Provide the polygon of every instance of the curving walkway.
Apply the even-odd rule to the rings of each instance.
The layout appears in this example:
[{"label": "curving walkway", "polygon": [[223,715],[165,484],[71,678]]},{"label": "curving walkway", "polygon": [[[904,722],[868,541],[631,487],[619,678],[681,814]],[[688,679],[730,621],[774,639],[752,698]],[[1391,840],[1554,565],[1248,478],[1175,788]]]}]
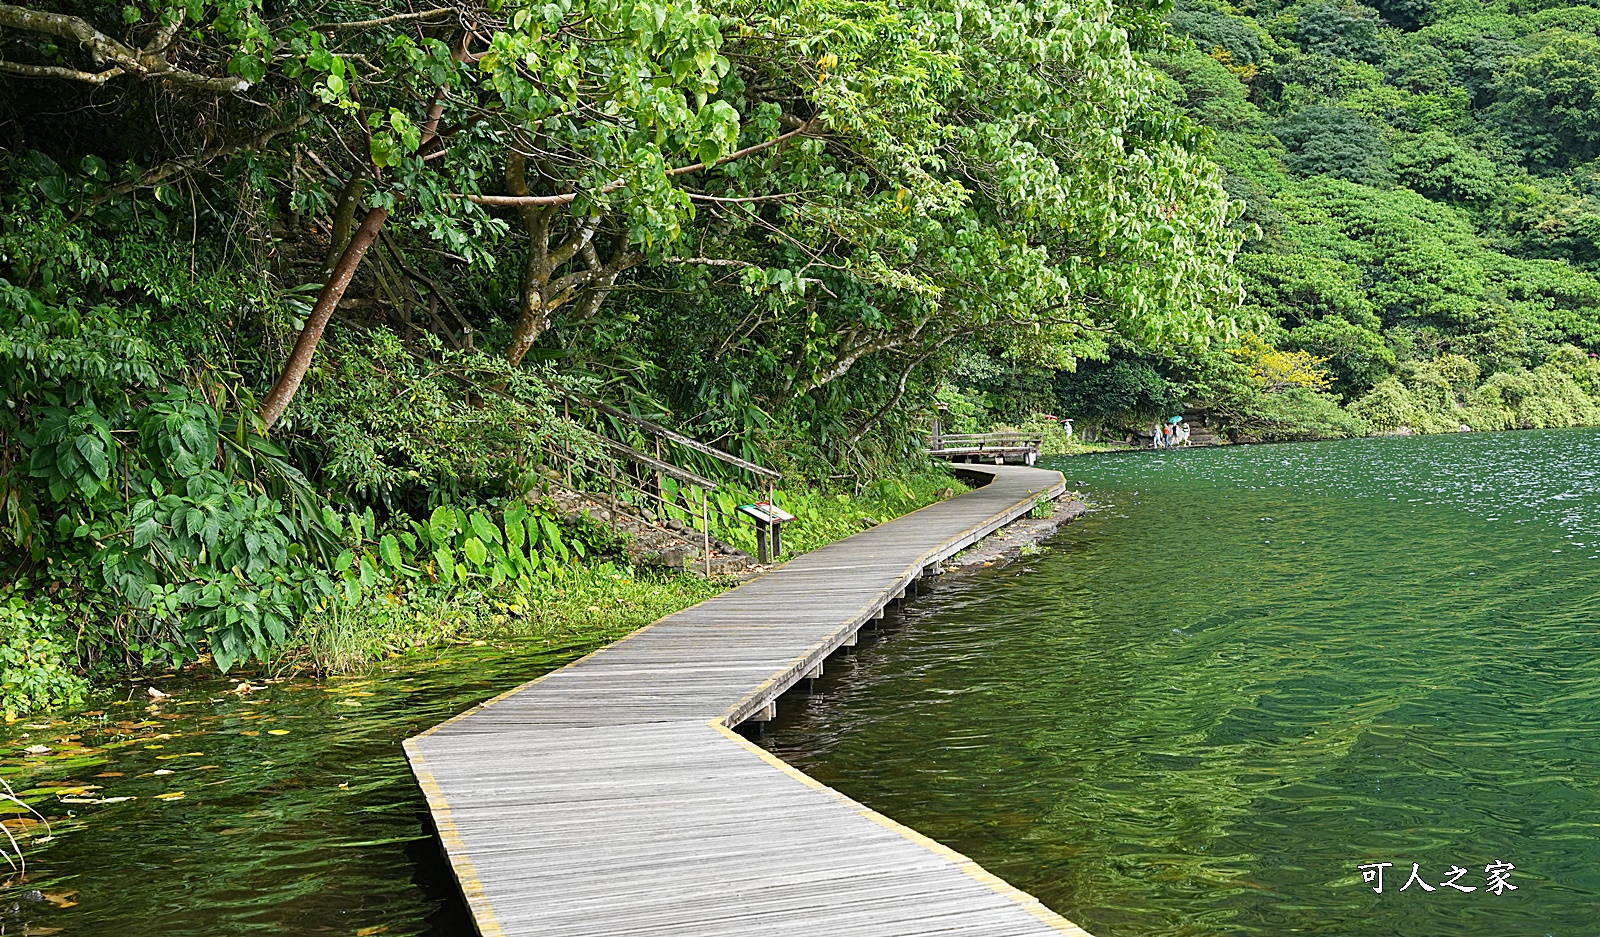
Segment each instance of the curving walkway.
[{"label": "curving walkway", "polygon": [[813,671],[928,569],[1065,488],[1060,473],[1023,467],[969,467],[992,477],[991,483],[792,560],[757,580],[669,617],[406,741],[404,746],[481,935],[746,937],[781,934],[851,937],[1079,935],[1087,933],[966,858],[824,786],[737,735],[729,727],[769,713],[779,694]]}]

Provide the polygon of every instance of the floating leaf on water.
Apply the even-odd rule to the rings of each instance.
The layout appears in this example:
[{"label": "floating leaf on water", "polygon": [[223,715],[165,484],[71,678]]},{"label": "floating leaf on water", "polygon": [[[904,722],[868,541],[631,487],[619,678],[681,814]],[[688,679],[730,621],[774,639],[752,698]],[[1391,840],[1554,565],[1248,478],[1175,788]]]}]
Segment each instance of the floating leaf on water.
[{"label": "floating leaf on water", "polygon": [[122,772],[104,772],[94,775],[94,777],[101,778],[105,778],[122,777],[126,775]]},{"label": "floating leaf on water", "polygon": [[29,754],[41,754],[49,752],[51,750],[48,746],[41,744],[36,744],[27,747],[24,751]]},{"label": "floating leaf on water", "polygon": [[182,798],[185,796],[185,792],[181,791],[176,791],[155,795],[154,799],[161,800],[173,800]]},{"label": "floating leaf on water", "polygon": [[85,794],[102,788],[98,785],[79,785],[75,786],[57,788],[55,791],[59,796],[72,796]]},{"label": "floating leaf on water", "polygon": [[78,903],[72,900],[77,894],[76,890],[66,892],[46,892],[42,893],[44,899],[59,908],[66,908],[74,906]]},{"label": "floating leaf on water", "polygon": [[260,732],[256,730],[243,730],[238,733],[244,736],[259,736]]},{"label": "floating leaf on water", "polygon": [[280,736],[290,734],[290,730],[282,729],[271,729],[266,731],[270,735]]},{"label": "floating leaf on water", "polygon": [[175,773],[172,769],[157,769],[151,773],[156,776],[160,776],[169,775]]},{"label": "floating leaf on water", "polygon": [[390,930],[389,926],[378,926],[368,927],[360,929],[355,932],[356,937],[372,937],[375,935],[386,933]]}]

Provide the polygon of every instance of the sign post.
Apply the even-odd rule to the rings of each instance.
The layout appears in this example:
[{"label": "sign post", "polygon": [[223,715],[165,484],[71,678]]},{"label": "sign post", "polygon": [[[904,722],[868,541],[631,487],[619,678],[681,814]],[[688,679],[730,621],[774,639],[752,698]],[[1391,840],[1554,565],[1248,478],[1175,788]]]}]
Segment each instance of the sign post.
[{"label": "sign post", "polygon": [[777,560],[782,551],[781,532],[782,525],[794,519],[794,515],[788,513],[768,502],[763,501],[752,504],[739,505],[737,510],[751,518],[756,525],[757,553],[758,564],[764,565]]}]

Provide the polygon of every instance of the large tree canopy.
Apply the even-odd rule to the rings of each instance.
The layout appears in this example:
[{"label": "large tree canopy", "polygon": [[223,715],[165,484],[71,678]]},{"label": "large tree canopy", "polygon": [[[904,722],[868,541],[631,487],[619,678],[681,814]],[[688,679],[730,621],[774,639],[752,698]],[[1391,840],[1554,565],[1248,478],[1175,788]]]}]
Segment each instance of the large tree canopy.
[{"label": "large tree canopy", "polygon": [[[326,603],[399,583],[447,592],[464,578],[529,575],[504,547],[536,533],[520,502],[548,473],[552,450],[608,478],[606,450],[574,427],[565,405],[600,396],[750,458],[816,477],[883,473],[917,460],[925,409],[955,361],[994,355],[1036,374],[1019,384],[1048,397],[1051,371],[1125,347],[1204,345],[1231,334],[1240,296],[1230,260],[1243,233],[1196,125],[1174,114],[1144,56],[1166,42],[1159,9],[1111,2],[774,0],[132,1],[41,0],[0,11],[0,381],[0,541],[64,573],[82,608],[111,608],[112,645],[152,660],[187,660],[207,646],[220,664],[268,653]],[[484,505],[507,506],[498,529],[475,512]]]},{"label": "large tree canopy", "polygon": [[[1236,291],[1227,271],[1229,206],[1214,171],[1186,145],[1193,132],[1155,106],[1153,74],[1135,58],[1128,35],[1152,24],[1106,2],[865,4],[830,2],[695,4],[570,0],[424,8],[374,5],[127,7],[118,24],[8,8],[6,62],[38,82],[162,82],[196,120],[185,146],[130,154],[119,179],[82,197],[103,210],[221,158],[251,151],[266,178],[298,205],[374,208],[479,268],[517,264],[522,281],[502,353],[515,364],[557,323],[589,323],[638,268],[697,267],[682,277],[726,284],[763,298],[762,354],[777,361],[783,396],[824,387],[872,354],[915,359],[958,337],[988,330],[1019,354],[1062,364],[1099,351],[1109,331],[1146,341],[1199,339],[1225,332]],[[302,371],[349,277],[332,276],[290,367]],[[357,229],[348,213],[334,236],[350,240],[349,274],[386,218]],[[151,61],[94,71],[108,43]],[[269,423],[287,404],[299,377],[269,398]],[[51,39],[88,30],[100,38],[79,50]]]}]

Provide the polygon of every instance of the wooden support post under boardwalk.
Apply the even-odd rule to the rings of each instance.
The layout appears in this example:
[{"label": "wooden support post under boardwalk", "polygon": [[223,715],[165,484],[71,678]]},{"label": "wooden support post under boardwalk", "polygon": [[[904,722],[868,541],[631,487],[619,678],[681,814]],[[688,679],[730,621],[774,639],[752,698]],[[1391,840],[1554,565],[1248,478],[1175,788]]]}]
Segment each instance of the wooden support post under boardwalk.
[{"label": "wooden support post under boardwalk", "polygon": [[989,484],[801,556],[735,589],[681,611],[407,741],[404,747],[481,937],[770,937],[805,934],[821,937],[1089,936],[1077,926],[955,852],[836,792],[739,736],[731,727],[772,711],[772,701],[815,667],[912,574],[954,554],[1065,488],[1059,473],[1014,466],[965,469],[993,476]]}]

